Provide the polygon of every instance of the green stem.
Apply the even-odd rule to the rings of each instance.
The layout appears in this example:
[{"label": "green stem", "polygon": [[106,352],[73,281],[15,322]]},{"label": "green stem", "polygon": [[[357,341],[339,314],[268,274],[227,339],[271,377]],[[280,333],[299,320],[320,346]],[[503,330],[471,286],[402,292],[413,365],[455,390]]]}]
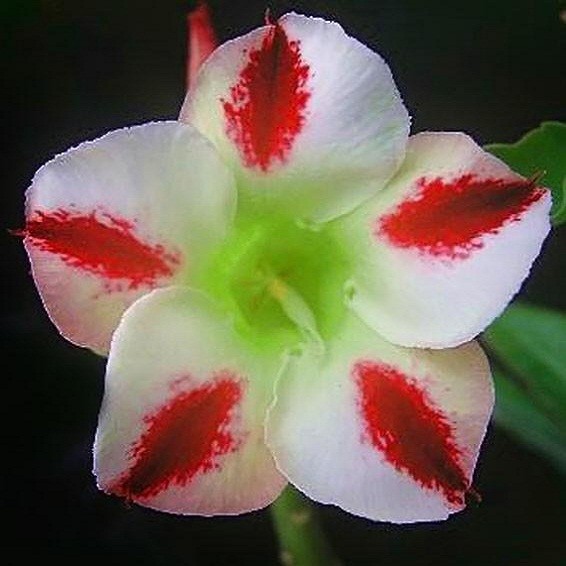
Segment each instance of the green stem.
[{"label": "green stem", "polygon": [[289,486],[270,507],[275,531],[279,542],[280,554],[280,561],[283,566],[338,566],[339,562],[334,555],[321,526],[317,516],[315,507],[308,499],[293,488]]}]

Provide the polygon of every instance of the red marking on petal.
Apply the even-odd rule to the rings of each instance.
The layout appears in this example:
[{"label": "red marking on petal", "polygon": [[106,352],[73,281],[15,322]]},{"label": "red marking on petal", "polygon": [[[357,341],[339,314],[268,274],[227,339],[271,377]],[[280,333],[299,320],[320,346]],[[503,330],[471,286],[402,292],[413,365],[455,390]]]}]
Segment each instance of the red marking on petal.
[{"label": "red marking on petal", "polygon": [[231,87],[229,100],[222,100],[223,108],[227,123],[226,128],[227,134],[236,145],[246,166],[266,172],[277,162],[284,163],[292,149],[294,141],[303,128],[306,120],[306,107],[311,94],[305,87],[309,76],[309,66],[302,61],[299,41],[290,41],[282,27],[278,23],[267,26],[264,38],[259,48],[249,51],[247,63],[241,72],[237,83]]},{"label": "red marking on petal", "polygon": [[29,243],[40,250],[56,254],[67,264],[106,279],[127,281],[128,287],[134,289],[144,285],[151,286],[160,278],[171,276],[175,267],[180,262],[179,254],[166,251],[162,245],[152,245],[142,242],[134,232],[134,224],[127,220],[102,212],[81,213],[58,209],[50,212],[35,211],[27,221],[25,229],[21,232]]},{"label": "red marking on petal", "polygon": [[214,381],[203,386],[178,393],[163,406],[152,414],[145,417],[146,430],[132,447],[130,453],[133,465],[109,491],[132,500],[155,496],[172,485],[185,486],[199,473],[203,473],[219,468],[218,457],[236,450],[239,444],[230,428],[233,421],[235,409],[242,397],[242,385],[231,372],[221,372]]},{"label": "red marking on petal", "polygon": [[201,1],[194,10],[188,13],[187,18],[187,35],[188,39],[187,46],[188,50],[187,57],[187,89],[193,86],[199,70],[202,64],[214,50],[217,46],[217,40],[213,25],[209,6],[205,1]]},{"label": "red marking on petal", "polygon": [[449,181],[439,178],[428,179],[423,177],[417,181],[417,191],[415,195],[400,203],[394,211],[380,219],[375,233],[376,237],[383,235],[393,244],[402,248],[416,248],[428,254],[455,259],[468,257],[473,250],[483,247],[482,237],[488,234],[496,234],[505,225],[519,220],[522,214],[545,194],[545,189],[536,186],[533,181],[490,178],[480,179],[470,173]]},{"label": "red marking on petal", "polygon": [[359,390],[359,405],[365,424],[365,432],[371,444],[385,456],[386,460],[398,470],[409,475],[422,486],[442,492],[448,502],[457,505],[461,505],[470,486],[460,462],[462,452],[456,443],[453,429],[447,417],[435,406],[426,393],[415,381],[390,365],[368,361],[361,361],[354,366],[354,374]]}]

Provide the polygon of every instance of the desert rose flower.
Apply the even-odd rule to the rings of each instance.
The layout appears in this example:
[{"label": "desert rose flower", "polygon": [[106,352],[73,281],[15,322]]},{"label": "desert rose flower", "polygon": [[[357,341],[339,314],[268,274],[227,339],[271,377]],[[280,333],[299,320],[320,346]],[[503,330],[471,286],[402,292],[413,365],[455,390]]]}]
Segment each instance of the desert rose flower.
[{"label": "desert rose flower", "polygon": [[237,514],[270,505],[289,481],[312,498],[376,520],[407,522],[442,519],[463,508],[494,399],[488,363],[474,338],[504,309],[527,275],[549,229],[550,192],[516,174],[461,133],[422,133],[409,137],[409,118],[383,58],[346,34],[338,24],[292,13],[214,49],[193,81],[178,122],[156,122],[116,131],[61,154],[38,170],[28,194],[25,240],[37,286],[51,319],[66,338],[108,357],[105,394],[95,444],[95,471],[100,489],[154,509],[183,514]]}]

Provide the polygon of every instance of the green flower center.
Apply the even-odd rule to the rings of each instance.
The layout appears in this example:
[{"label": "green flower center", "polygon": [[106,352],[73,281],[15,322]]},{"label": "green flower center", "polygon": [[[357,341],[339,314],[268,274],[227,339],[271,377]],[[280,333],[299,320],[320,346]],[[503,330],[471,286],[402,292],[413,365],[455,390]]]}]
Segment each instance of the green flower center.
[{"label": "green flower center", "polygon": [[271,213],[262,215],[258,212],[255,218],[248,216],[238,218],[231,234],[203,271],[198,284],[231,312],[239,333],[256,345],[262,347],[289,345],[306,333],[325,339],[332,335],[344,313],[344,284],[349,273],[347,255],[334,238],[328,226],[306,226],[286,217]]}]

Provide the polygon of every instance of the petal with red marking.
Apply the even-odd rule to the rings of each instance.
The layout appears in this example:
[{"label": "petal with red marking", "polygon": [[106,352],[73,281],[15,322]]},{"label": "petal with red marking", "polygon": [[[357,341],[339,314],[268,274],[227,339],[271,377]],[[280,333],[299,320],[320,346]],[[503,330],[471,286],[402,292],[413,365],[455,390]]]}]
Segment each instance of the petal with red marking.
[{"label": "petal with red marking", "polygon": [[127,305],[152,289],[181,279],[189,280],[197,267],[224,237],[231,223],[235,201],[233,178],[209,143],[192,127],[174,122],[149,124],[112,132],[92,142],[87,142],[56,157],[38,171],[27,194],[26,226],[23,232],[35,279],[48,313],[63,335],[73,342],[102,353],[107,351],[111,335]]},{"label": "petal with red marking", "polygon": [[549,191],[514,173],[501,161],[485,152],[463,133],[425,133],[411,137],[405,163],[385,190],[341,224],[342,236],[354,255],[355,272],[351,284],[351,304],[359,316],[390,341],[401,345],[438,348],[454,346],[470,340],[485,328],[503,309],[517,291],[528,273],[550,228],[549,215],[551,200]]},{"label": "petal with red marking", "polygon": [[203,67],[194,89],[188,95],[181,113],[181,119],[193,124],[215,144],[221,153],[239,172],[243,194],[278,207],[286,207],[289,213],[306,219],[325,220],[349,211],[379,190],[395,171],[403,157],[408,133],[409,119],[387,66],[380,56],[346,34],[338,24],[295,14],[287,14],[275,22],[219,47]]},{"label": "petal with red marking", "polygon": [[127,310],[114,336],[108,362],[105,394],[95,442],[95,471],[100,489],[144,506],[172,513],[209,515],[242,513],[266,506],[276,498],[286,482],[276,469],[272,457],[263,440],[265,415],[273,393],[273,386],[280,364],[280,359],[252,352],[240,342],[229,319],[201,294],[186,288],[171,287],[154,291],[139,300]]},{"label": "petal with red marking", "polygon": [[330,342],[326,354],[313,349],[293,358],[279,381],[277,400],[269,415],[266,438],[279,468],[295,486],[317,501],[335,504],[349,512],[376,520],[400,523],[439,520],[464,508],[467,493],[475,494],[471,485],[473,471],[493,404],[493,392],[487,360],[476,343],[442,351],[400,348],[382,339],[351,314],[341,332]]}]

